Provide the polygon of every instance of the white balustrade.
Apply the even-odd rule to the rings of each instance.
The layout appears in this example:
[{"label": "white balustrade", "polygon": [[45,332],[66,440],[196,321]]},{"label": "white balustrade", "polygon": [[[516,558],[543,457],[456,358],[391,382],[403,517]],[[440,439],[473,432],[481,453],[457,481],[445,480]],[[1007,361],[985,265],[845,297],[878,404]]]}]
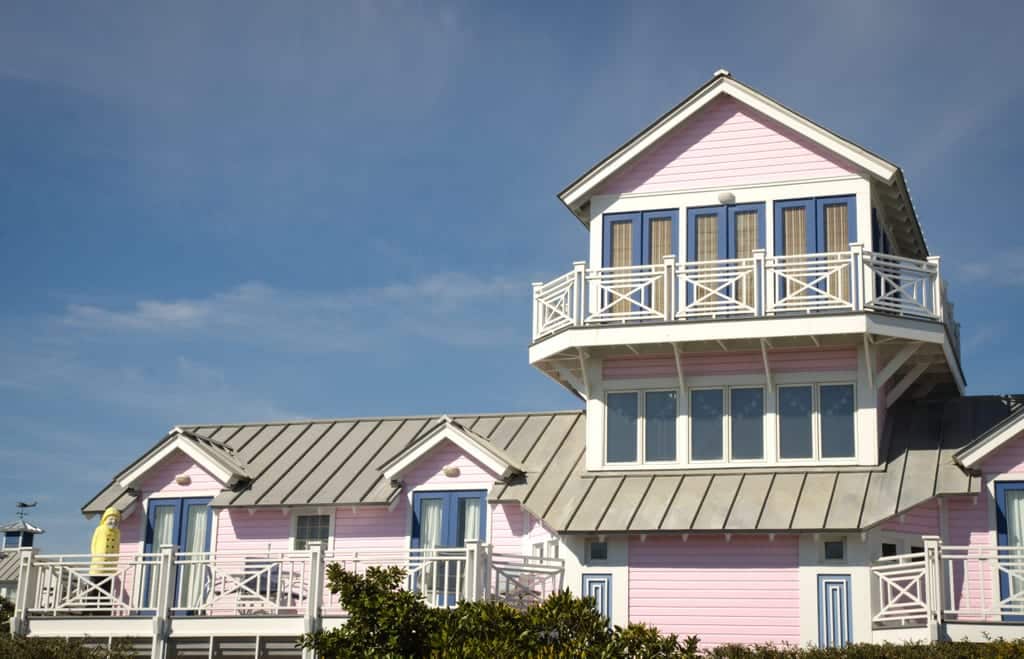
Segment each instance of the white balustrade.
[{"label": "white balustrade", "polygon": [[563,588],[564,570],[564,561],[559,558],[530,556],[515,554],[491,553],[490,558],[490,573],[487,585],[491,598],[500,600],[518,608],[522,608],[539,602]]},{"label": "white balustrade", "polygon": [[1020,621],[1024,615],[1024,547],[974,546],[943,546],[941,553],[943,592],[947,594],[943,602],[943,615],[945,619],[966,622],[1004,622],[1008,616]]},{"label": "white balustrade", "polygon": [[877,626],[922,626],[926,624],[928,612],[927,595],[927,569],[924,552],[887,557],[877,560],[871,567],[872,586],[876,599],[873,610],[872,622]]},{"label": "white balustrade", "polygon": [[937,257],[919,260],[865,251],[861,245],[854,242],[846,252],[767,256],[763,250],[755,250],[750,258],[730,259],[696,262],[677,262],[675,256],[667,256],[662,263],[587,269],[584,262],[575,262],[573,270],[549,282],[534,284],[534,319],[533,336],[536,340],[571,327],[616,325],[634,323],[781,316],[816,313],[869,312],[939,321],[945,323],[950,340],[959,353],[959,325],[955,322]]}]

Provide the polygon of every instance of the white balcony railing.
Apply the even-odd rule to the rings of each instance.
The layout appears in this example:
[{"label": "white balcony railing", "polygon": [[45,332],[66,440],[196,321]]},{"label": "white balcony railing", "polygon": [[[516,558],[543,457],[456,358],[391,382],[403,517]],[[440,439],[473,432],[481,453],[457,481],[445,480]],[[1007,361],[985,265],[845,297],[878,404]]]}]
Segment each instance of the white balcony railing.
[{"label": "white balcony railing", "polygon": [[[307,551],[227,552],[183,553],[168,545],[156,553],[101,557],[62,555],[40,555],[29,549],[20,550],[19,586],[14,619],[18,630],[33,617],[99,616],[168,618],[175,616],[302,616],[314,621],[326,616],[344,617],[338,598],[326,589],[326,567],[333,563],[360,574],[371,566],[397,566],[407,570],[406,588],[421,594],[431,606],[450,607],[463,600],[500,599],[519,603],[536,601],[561,588],[564,565],[560,559],[496,553],[485,543],[469,542],[463,548],[338,550],[324,551],[317,546]],[[102,564],[102,575],[89,575],[93,567]]]},{"label": "white balcony railing", "polygon": [[947,623],[983,623],[1024,622],[1024,546],[1007,547],[983,545],[957,546],[943,544],[936,536],[925,536],[923,552],[883,558],[873,563],[870,568],[873,603],[872,621],[875,628],[909,627],[930,627],[932,638],[936,638],[939,625]]},{"label": "white balcony railing", "polygon": [[569,327],[598,326],[651,322],[671,322],[725,318],[751,318],[828,312],[833,313],[865,311],[944,322],[952,344],[959,351],[959,333],[940,273],[939,257],[931,257],[923,261],[866,251],[854,242],[846,252],[769,256],[762,250],[755,250],[751,258],[679,263],[674,255],[657,264],[587,269],[585,262],[575,262],[573,270],[549,282],[534,284],[534,341]]}]

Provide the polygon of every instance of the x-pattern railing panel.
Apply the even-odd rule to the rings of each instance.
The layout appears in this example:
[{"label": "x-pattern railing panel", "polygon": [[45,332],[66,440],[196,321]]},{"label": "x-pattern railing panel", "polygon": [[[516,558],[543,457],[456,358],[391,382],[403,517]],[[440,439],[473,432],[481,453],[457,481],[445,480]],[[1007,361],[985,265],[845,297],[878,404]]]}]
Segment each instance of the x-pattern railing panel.
[{"label": "x-pattern railing panel", "polygon": [[781,312],[832,309],[853,309],[853,301],[850,294],[851,259],[847,252],[775,257],[767,263],[767,270],[777,292],[776,299],[769,304],[770,309]]},{"label": "x-pattern railing panel", "polygon": [[667,280],[665,267],[661,265],[641,266],[611,267],[592,270],[587,277],[587,282],[596,289],[597,304],[586,317],[589,322],[597,322],[621,320],[641,320],[664,319],[666,314],[663,306],[664,294],[658,295],[658,291],[663,291]]},{"label": "x-pattern railing panel", "polygon": [[125,557],[115,555],[93,557],[86,555],[68,555],[53,557],[37,557],[33,565],[37,571],[35,585],[28,608],[32,612],[54,615],[76,613],[102,613],[108,615],[129,615],[146,606],[143,584],[147,574],[158,571],[159,556],[155,554],[137,554]]},{"label": "x-pattern railing panel", "polygon": [[930,317],[935,315],[934,285],[936,269],[933,263],[879,254],[867,253],[864,260],[868,276],[874,275],[874,295],[864,303],[866,307],[899,315]]},{"label": "x-pattern railing panel", "polygon": [[538,315],[538,324],[537,331],[541,333],[552,333],[575,323],[578,294],[575,272],[570,272],[542,286],[538,287],[535,310]]},{"label": "x-pattern railing panel", "polygon": [[754,259],[731,260],[688,263],[679,267],[678,278],[679,301],[680,308],[676,315],[680,318],[746,314],[757,313],[756,302],[761,293],[756,286],[757,279]]},{"label": "x-pattern railing panel", "polygon": [[878,601],[872,620],[875,624],[894,623],[904,624],[923,621],[928,614],[926,582],[926,565],[921,554],[905,556],[893,557],[873,566],[871,572],[878,594]]}]

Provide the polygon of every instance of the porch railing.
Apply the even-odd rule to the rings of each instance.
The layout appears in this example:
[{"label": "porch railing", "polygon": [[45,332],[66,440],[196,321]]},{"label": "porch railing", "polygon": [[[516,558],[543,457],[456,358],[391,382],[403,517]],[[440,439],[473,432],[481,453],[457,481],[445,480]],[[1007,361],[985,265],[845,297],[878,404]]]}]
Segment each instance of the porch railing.
[{"label": "porch railing", "polygon": [[870,566],[873,607],[872,622],[876,628],[926,626],[930,628],[933,639],[937,637],[938,626],[943,623],[977,623],[1024,622],[1024,548],[981,545],[961,546],[943,544],[936,536],[924,536],[924,552],[881,558]]},{"label": "porch railing", "polygon": [[564,563],[557,558],[542,558],[494,552],[489,544],[470,542],[462,548],[409,549],[323,550],[318,546],[306,551],[218,552],[181,553],[172,546],[162,547],[159,553],[98,557],[83,555],[40,555],[28,548],[21,550],[14,627],[20,630],[30,617],[80,616],[84,615],[122,617],[221,616],[271,615],[305,617],[313,623],[324,616],[345,616],[341,604],[326,588],[326,567],[334,562],[351,571],[362,573],[370,566],[398,566],[407,570],[406,588],[421,594],[431,606],[450,607],[463,600],[499,599],[522,602],[536,601],[561,588]]},{"label": "porch railing", "polygon": [[924,261],[867,251],[859,243],[851,243],[847,252],[770,256],[763,250],[754,250],[750,258],[680,263],[675,256],[666,256],[661,263],[618,267],[588,268],[585,262],[575,262],[573,270],[547,283],[533,283],[534,313],[533,339],[539,339],[569,327],[598,326],[650,322],[667,322],[723,318],[750,318],[830,312],[871,312],[945,322],[951,343],[958,349],[959,332],[941,275],[939,257],[930,257]]}]

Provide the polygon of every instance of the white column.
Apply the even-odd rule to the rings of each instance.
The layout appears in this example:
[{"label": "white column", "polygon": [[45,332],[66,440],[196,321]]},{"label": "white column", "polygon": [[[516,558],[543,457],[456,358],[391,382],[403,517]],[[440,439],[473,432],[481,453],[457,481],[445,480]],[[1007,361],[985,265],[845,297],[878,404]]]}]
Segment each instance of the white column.
[{"label": "white column", "polygon": [[[307,546],[309,554],[308,559],[309,578],[308,595],[304,617],[304,633],[311,634],[322,630],[322,611],[325,575],[325,563],[322,542],[310,542]],[[303,659],[314,659],[315,654],[314,650],[304,648],[302,652]]]},{"label": "white column", "polygon": [[928,611],[927,624],[930,641],[939,641],[939,634],[942,621],[943,597],[942,588],[942,576],[940,554],[941,540],[939,536],[927,535],[922,537],[924,545],[926,566],[925,577],[926,605]]},{"label": "white column", "polygon": [[21,547],[18,552],[19,558],[19,569],[14,613],[10,623],[10,630],[12,634],[21,635],[27,635],[29,611],[34,602],[38,569],[34,564],[34,558],[37,552],[36,548],[26,547]]},{"label": "white column", "polygon": [[153,628],[151,659],[165,659],[167,655],[170,627],[170,618],[174,600],[176,578],[176,545],[162,545],[159,550],[159,567],[157,575],[155,606],[155,614],[152,620]]}]

